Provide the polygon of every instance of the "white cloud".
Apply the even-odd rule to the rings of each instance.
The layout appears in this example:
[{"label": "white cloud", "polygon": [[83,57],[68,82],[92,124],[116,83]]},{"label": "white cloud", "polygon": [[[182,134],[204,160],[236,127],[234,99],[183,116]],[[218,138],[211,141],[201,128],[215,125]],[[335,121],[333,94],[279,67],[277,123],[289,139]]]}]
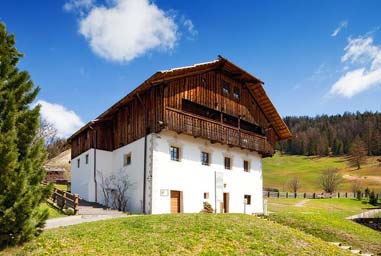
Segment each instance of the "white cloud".
[{"label": "white cloud", "polygon": [[35,103],[41,105],[41,109],[40,113],[42,118],[53,125],[57,130],[57,136],[65,138],[71,135],[80,128],[84,125],[80,118],[74,111],[66,109],[64,106],[58,104],[52,103],[47,102],[43,100],[39,100]]},{"label": "white cloud", "polygon": [[[88,0],[91,4],[87,13],[79,18],[79,33],[84,36],[89,43],[92,50],[97,55],[110,61],[127,62],[148,52],[154,49],[167,50],[173,49],[179,37],[178,28],[173,17],[168,13],[162,10],[156,5],[148,0],[117,0],[109,1],[109,6],[96,6],[92,1]],[[195,31],[193,26],[191,31]]]},{"label": "white cloud", "polygon": [[331,35],[332,37],[336,37],[340,32],[340,31],[348,26],[348,21],[342,21],[339,25],[333,32]]},{"label": "white cloud", "polygon": [[337,95],[350,98],[364,91],[377,85],[381,85],[381,45],[375,45],[372,37],[359,37],[354,39],[348,38],[348,44],[345,48],[345,54],[342,56],[341,61],[344,65],[344,70],[346,73],[336,81],[330,90],[330,95]]},{"label": "white cloud", "polygon": [[185,19],[183,23],[183,25],[188,31],[191,36],[194,37],[198,35],[198,31],[195,28],[192,21],[189,19]]},{"label": "white cloud", "polygon": [[64,4],[63,9],[66,11],[71,11],[81,9],[90,9],[94,4],[94,0],[70,0]]}]

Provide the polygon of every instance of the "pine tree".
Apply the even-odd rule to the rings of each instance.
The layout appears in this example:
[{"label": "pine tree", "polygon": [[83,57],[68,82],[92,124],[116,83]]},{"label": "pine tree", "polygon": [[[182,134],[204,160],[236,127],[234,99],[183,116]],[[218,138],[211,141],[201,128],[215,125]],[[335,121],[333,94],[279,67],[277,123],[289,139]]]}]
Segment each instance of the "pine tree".
[{"label": "pine tree", "polygon": [[39,105],[31,109],[31,104],[39,92],[39,88],[34,86],[27,71],[19,71],[17,67],[18,61],[23,55],[16,50],[14,36],[7,33],[5,25],[0,23],[0,248],[6,246],[25,242],[40,233],[48,215],[47,211],[41,211],[39,206],[47,197],[51,190],[51,186],[45,186],[41,185],[45,172],[42,166],[46,156],[43,139],[35,139],[39,128]]}]

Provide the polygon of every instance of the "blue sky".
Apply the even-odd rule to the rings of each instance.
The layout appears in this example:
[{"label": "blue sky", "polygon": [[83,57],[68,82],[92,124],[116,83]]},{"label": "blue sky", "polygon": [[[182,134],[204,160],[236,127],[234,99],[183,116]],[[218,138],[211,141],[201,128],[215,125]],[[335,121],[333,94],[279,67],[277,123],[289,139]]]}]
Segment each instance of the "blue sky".
[{"label": "blue sky", "polygon": [[59,129],[61,136],[67,136],[83,124],[94,118],[132,90],[156,71],[173,67],[184,66],[212,60],[221,54],[265,82],[265,89],[281,115],[309,115],[342,113],[346,111],[381,111],[381,105],[381,1],[248,1],[225,1],[115,0],[99,1],[93,0],[29,1],[3,0],[0,9],[0,21],[6,23],[8,31],[16,34],[17,48],[26,55],[19,67],[29,71],[35,83],[42,88],[38,98],[43,107],[42,115]]}]

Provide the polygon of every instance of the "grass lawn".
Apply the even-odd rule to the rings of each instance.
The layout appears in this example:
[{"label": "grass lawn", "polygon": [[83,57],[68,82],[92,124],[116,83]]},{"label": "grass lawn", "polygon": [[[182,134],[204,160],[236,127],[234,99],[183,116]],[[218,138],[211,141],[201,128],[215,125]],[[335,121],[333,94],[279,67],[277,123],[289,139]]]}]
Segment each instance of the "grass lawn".
[{"label": "grass lawn", "polygon": [[263,167],[264,187],[268,187],[277,188],[282,191],[286,191],[290,189],[287,186],[287,181],[294,177],[299,177],[301,184],[300,192],[317,192],[322,190],[318,184],[318,179],[321,174],[321,171],[328,168],[337,168],[346,179],[339,191],[352,192],[352,187],[353,179],[361,179],[362,190],[368,187],[375,190],[377,192],[381,192],[381,168],[376,160],[380,157],[369,157],[366,164],[359,171],[349,167],[345,157],[321,157],[295,156],[275,154],[272,158],[267,158],[263,159]]},{"label": "grass lawn", "polygon": [[297,207],[292,205],[304,199],[292,199],[292,202],[288,199],[269,199],[269,211],[273,212],[269,218],[281,224],[289,226],[313,235],[327,241],[338,242],[342,242],[363,250],[366,252],[381,253],[381,233],[344,218],[369,210],[366,208],[373,208],[373,206],[361,202],[354,199],[310,199],[303,207]]},{"label": "grass lawn", "polygon": [[265,219],[239,214],[216,215],[212,214],[179,214],[175,215],[161,215],[139,216],[88,223],[45,231],[40,237],[20,247],[6,249],[3,253],[10,255],[43,255],[47,254],[72,255],[350,255],[346,252],[320,239],[289,227],[278,224]]},{"label": "grass lawn", "polygon": [[58,210],[46,203],[42,203],[40,206],[41,209],[48,209],[49,215],[49,219],[61,217],[64,217],[68,215],[65,215],[65,214]]},{"label": "grass lawn", "polygon": [[67,185],[59,184],[54,184],[54,188],[55,187],[61,190],[66,191],[67,191]]}]

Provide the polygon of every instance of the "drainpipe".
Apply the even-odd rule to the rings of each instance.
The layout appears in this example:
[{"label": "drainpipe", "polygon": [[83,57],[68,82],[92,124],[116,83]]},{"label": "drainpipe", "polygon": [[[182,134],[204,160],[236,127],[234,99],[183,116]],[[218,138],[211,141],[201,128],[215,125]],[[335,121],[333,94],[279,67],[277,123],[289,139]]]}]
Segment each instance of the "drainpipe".
[{"label": "drainpipe", "polygon": [[146,214],[146,181],[147,163],[147,136],[148,126],[147,128],[148,120],[148,113],[146,107],[139,94],[140,93],[136,93],[137,97],[143,108],[144,114],[144,126],[145,130],[144,143],[144,159],[143,182],[143,214]]},{"label": "drainpipe", "polygon": [[[96,159],[97,161],[96,157],[97,141],[97,130],[95,129],[90,125],[89,128],[95,132],[95,136],[93,136],[94,153],[94,165],[93,176],[95,188],[95,200],[96,204],[98,202],[97,197],[97,187],[96,170]],[[94,121],[93,123],[95,123]]]}]

